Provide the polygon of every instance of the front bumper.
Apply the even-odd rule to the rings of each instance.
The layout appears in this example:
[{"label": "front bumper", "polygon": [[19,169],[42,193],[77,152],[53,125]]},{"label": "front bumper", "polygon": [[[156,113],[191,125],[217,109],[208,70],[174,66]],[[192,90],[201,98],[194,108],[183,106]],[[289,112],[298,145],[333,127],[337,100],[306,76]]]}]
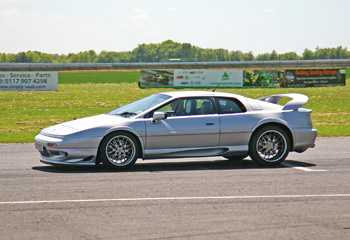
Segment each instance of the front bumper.
[{"label": "front bumper", "polygon": [[40,152],[40,161],[44,163],[58,165],[96,165],[96,160],[100,138],[76,139],[68,139],[51,137],[40,134],[35,137],[35,145],[36,149]]}]

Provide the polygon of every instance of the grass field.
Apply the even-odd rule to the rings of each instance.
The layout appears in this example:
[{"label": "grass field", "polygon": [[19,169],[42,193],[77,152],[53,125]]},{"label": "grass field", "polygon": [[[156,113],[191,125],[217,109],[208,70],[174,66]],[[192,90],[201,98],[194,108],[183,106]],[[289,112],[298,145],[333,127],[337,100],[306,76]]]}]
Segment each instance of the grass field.
[{"label": "grass field", "polygon": [[[71,78],[60,77],[59,91],[49,92],[34,92],[6,91],[0,92],[0,143],[20,143],[33,142],[35,135],[39,133],[42,128],[66,121],[74,119],[107,112],[132,101],[158,92],[171,91],[175,89],[139,89],[136,83],[139,79],[139,72],[118,72],[124,74],[125,79],[130,77],[129,81],[134,83],[116,83],[115,79],[109,83],[96,83],[93,77],[85,77],[96,73],[86,72],[88,73],[74,77],[74,73],[69,73]],[[331,87],[296,89],[220,89],[216,91],[228,92],[235,93],[254,98],[279,93],[297,92],[309,96],[309,100],[305,107],[313,109],[312,118],[314,123],[314,127],[319,130],[319,136],[350,136],[350,80],[347,80],[347,85],[344,87]],[[118,74],[115,72],[107,72],[110,74]],[[99,81],[104,82],[102,76]],[[70,82],[79,83],[74,85]],[[90,81],[95,83],[85,83]],[[104,78],[108,78],[106,74]]]},{"label": "grass field", "polygon": [[140,71],[105,71],[91,72],[93,71],[77,72],[72,71],[68,72],[59,72],[59,84],[75,84],[98,83],[137,83],[140,79]]}]

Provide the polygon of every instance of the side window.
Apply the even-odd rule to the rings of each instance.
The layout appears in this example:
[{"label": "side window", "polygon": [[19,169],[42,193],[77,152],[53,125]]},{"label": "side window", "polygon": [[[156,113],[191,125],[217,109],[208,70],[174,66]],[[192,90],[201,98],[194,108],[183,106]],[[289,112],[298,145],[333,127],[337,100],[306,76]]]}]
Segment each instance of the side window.
[{"label": "side window", "polygon": [[214,110],[213,101],[209,98],[185,98],[181,99],[177,99],[145,115],[145,118],[149,118],[152,117],[154,112],[166,112],[168,116],[168,117],[175,116],[184,116],[197,115],[214,114],[217,112]]},{"label": "side window", "polygon": [[152,117],[154,112],[166,112],[168,116],[173,116],[179,102],[179,100],[177,99],[173,101],[172,101],[169,103],[151,112],[144,117],[147,118]]},{"label": "side window", "polygon": [[220,113],[223,114],[232,113],[236,113],[245,112],[246,110],[242,103],[235,99],[225,98],[217,98],[216,100],[219,107]]},{"label": "side window", "polygon": [[212,100],[209,98],[189,98],[185,99],[180,100],[175,112],[174,116],[181,116],[198,115],[209,114],[213,114],[215,113]]}]

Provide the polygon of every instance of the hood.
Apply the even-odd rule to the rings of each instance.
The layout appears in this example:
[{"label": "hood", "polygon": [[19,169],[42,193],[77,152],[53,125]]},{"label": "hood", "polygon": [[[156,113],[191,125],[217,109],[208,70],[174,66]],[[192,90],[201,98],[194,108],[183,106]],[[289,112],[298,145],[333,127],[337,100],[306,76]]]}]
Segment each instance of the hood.
[{"label": "hood", "polygon": [[119,125],[129,120],[115,115],[101,114],[103,115],[98,115],[79,119],[66,122],[49,127],[42,130],[42,134],[47,135],[63,136],[68,135],[87,130],[107,128]]}]

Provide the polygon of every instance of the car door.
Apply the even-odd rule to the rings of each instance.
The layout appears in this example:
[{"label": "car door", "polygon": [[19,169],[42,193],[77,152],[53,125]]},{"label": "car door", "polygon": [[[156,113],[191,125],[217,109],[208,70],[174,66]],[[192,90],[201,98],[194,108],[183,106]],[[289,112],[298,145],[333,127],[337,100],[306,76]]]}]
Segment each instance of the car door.
[{"label": "car door", "polygon": [[218,107],[219,117],[220,117],[221,131],[219,146],[248,146],[251,134],[251,130],[252,126],[256,123],[256,118],[251,114],[246,112],[244,105],[236,99],[232,98],[215,98],[216,103]]},{"label": "car door", "polygon": [[146,134],[145,149],[163,149],[186,148],[197,148],[218,146],[220,131],[220,124],[218,115],[215,110],[213,100],[210,98],[186,98],[177,100],[176,109],[170,110],[171,103],[155,111],[163,111],[168,112],[169,116],[165,119],[159,120],[154,123],[150,118],[146,123]]}]

